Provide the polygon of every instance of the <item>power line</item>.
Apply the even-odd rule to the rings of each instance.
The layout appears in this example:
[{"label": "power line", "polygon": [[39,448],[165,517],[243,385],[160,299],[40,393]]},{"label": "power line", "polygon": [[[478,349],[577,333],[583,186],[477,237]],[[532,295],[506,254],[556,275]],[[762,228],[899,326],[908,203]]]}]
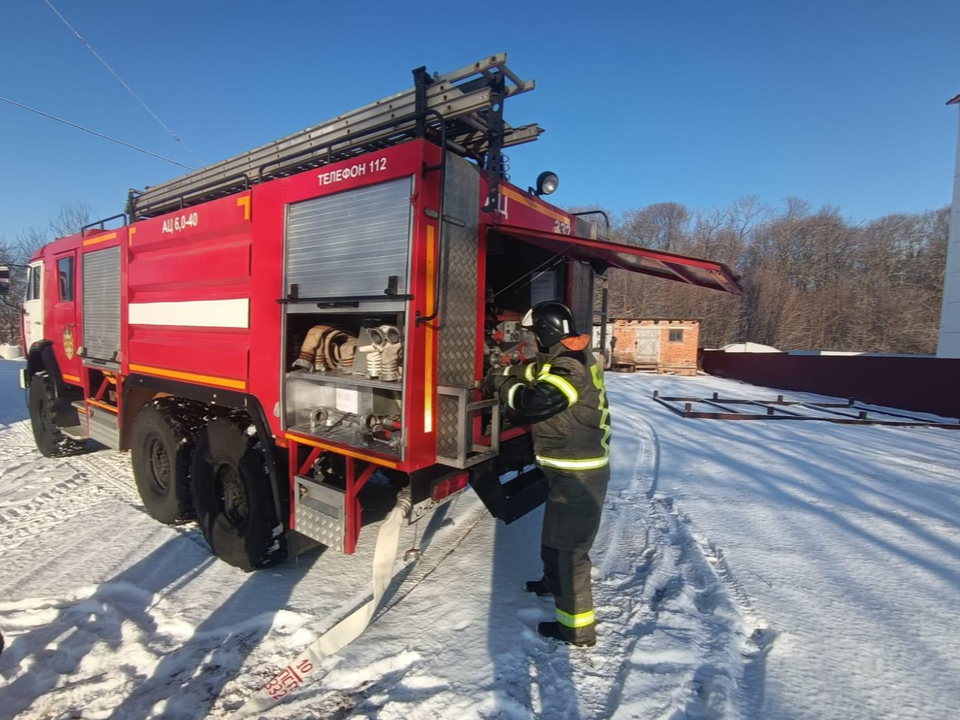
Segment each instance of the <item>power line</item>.
[{"label": "power line", "polygon": [[96,51],[89,43],[66,19],[49,0],[43,0],[78,39],[141,105],[161,126],[173,139],[181,145],[198,161],[201,160],[188,145],[168,126],[162,120]]},{"label": "power line", "polygon": [[172,159],[124,141],[88,128],[78,124],[4,97],[0,95],[0,100],[7,103],[70,126],[104,139],[108,140],[168,162],[188,170],[194,170],[195,168],[190,167]]}]

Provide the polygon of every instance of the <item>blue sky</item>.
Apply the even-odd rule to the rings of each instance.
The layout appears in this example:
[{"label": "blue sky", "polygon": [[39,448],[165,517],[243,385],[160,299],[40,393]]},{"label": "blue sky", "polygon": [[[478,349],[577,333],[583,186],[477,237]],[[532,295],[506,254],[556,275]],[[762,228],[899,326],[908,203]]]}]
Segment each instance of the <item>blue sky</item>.
[{"label": "blue sky", "polygon": [[[836,207],[853,220],[943,206],[950,201],[958,114],[943,101],[960,90],[960,1],[928,0],[702,2],[448,3],[311,2],[52,0],[63,14],[207,164],[411,86],[410,69],[425,63],[431,71],[447,72],[493,52],[507,50],[512,68],[539,83],[536,91],[507,102],[507,118],[515,124],[538,122],[548,130],[538,142],[510,150],[513,181],[526,186],[542,168],[556,170],[562,181],[554,200],[567,206],[599,203],[617,211],[661,201],[677,201],[692,207],[726,206],[740,195],[755,194],[774,206],[789,194]],[[128,187],[140,187],[179,175],[178,168],[0,103],[0,235],[10,237],[27,226],[43,226],[64,201],[84,200],[102,217],[121,211]],[[197,164],[118,84],[41,0],[1,0],[0,11],[0,94],[191,164]]]}]

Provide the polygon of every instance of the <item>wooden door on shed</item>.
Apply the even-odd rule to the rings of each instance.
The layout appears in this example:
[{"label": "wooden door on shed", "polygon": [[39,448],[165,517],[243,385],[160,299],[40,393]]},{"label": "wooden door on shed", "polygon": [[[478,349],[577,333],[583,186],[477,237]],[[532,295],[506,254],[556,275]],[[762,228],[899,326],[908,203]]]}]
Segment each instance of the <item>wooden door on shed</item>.
[{"label": "wooden door on shed", "polygon": [[640,328],[638,332],[636,346],[636,362],[642,364],[654,364],[658,363],[659,356],[660,330],[657,328]]}]

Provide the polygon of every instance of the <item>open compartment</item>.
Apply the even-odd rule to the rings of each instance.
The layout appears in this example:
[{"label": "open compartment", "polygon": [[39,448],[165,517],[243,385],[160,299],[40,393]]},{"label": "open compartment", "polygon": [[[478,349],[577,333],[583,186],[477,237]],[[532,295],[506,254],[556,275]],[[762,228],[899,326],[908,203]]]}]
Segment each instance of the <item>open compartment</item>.
[{"label": "open compartment", "polygon": [[519,325],[523,315],[535,304],[549,300],[569,302],[567,295],[569,264],[561,254],[496,232],[489,232],[487,240],[484,345],[484,371],[497,367],[523,363],[536,358],[537,348],[534,336]]},{"label": "open compartment", "polygon": [[284,413],[287,430],[305,435],[402,457],[403,439],[403,377],[404,313],[289,312],[286,320]]},{"label": "open compartment", "polygon": [[413,175],[305,199],[288,205],[285,223],[283,413],[284,429],[307,436],[404,458],[403,410],[403,351],[408,332],[406,325],[410,296]]}]

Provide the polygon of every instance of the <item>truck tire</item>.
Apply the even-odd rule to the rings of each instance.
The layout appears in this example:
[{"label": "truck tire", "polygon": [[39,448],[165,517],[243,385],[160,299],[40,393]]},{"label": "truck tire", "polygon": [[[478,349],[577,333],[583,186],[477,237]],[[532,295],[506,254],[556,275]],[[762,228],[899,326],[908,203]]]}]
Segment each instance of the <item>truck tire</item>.
[{"label": "truck tire", "polygon": [[251,421],[247,418],[233,416],[214,419],[202,430],[197,441],[193,464],[193,481],[194,499],[198,522],[207,541],[217,556],[229,564],[248,571],[282,562],[287,556],[287,541],[283,525],[278,523],[271,486],[265,463],[264,450],[255,434],[250,434]]},{"label": "truck tire", "polygon": [[177,525],[194,518],[191,479],[193,451],[199,423],[199,413],[178,403],[173,397],[148,403],[140,408],[134,420],[131,437],[131,460],[136,484],[144,506],[150,516],[164,524]]},{"label": "truck tire", "polygon": [[34,373],[31,380],[29,394],[29,406],[32,429],[36,445],[41,454],[46,457],[60,457],[77,453],[83,448],[84,444],[66,436],[57,424],[56,399],[53,383],[46,371]]}]

